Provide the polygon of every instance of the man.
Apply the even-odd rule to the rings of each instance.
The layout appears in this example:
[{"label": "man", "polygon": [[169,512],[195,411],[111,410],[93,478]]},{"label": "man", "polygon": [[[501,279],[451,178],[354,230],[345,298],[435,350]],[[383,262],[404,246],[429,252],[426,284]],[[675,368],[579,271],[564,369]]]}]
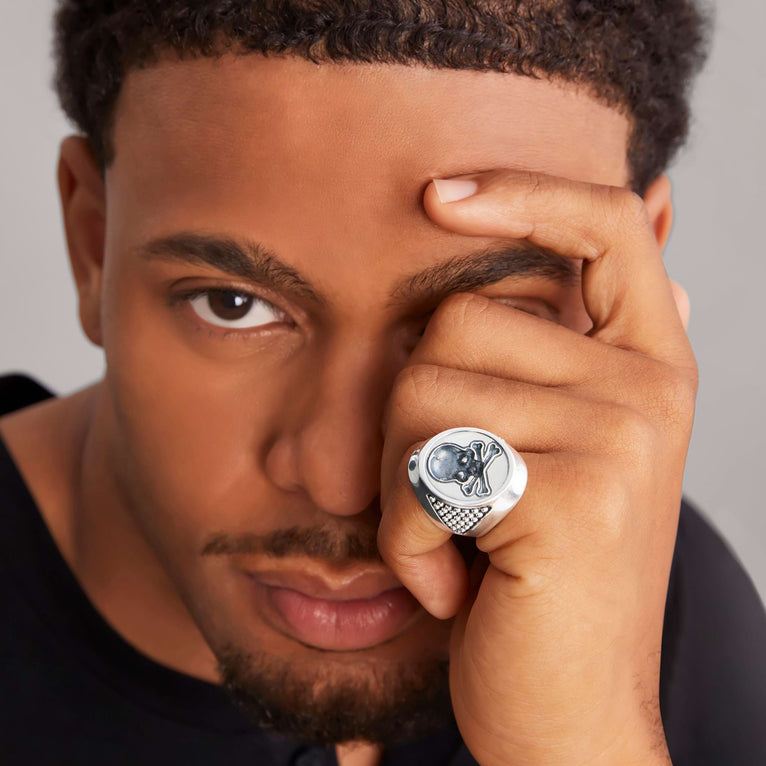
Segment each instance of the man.
[{"label": "man", "polygon": [[[57,85],[62,104],[85,135],[64,140],[57,177],[84,333],[106,353],[105,379],[66,399],[47,398],[30,380],[6,379],[3,457],[6,701],[1,753],[8,763],[520,764],[761,763],[766,755],[761,715],[766,697],[766,617],[747,577],[699,515],[681,504],[682,474],[692,423],[697,373],[684,329],[687,308],[682,291],[667,280],[660,255],[671,224],[670,188],[662,171],[686,132],[686,83],[701,59],[702,22],[690,3],[601,3],[271,2],[64,2],[57,16]],[[523,455],[529,480],[514,508],[474,541],[432,522],[407,475],[412,454],[452,427],[489,431]]]}]

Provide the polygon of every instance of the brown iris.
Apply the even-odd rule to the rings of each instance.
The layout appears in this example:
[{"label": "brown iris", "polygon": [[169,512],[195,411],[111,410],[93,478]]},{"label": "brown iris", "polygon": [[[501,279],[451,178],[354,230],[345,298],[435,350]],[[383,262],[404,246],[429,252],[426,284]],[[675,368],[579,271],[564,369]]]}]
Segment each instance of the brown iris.
[{"label": "brown iris", "polygon": [[208,296],[208,303],[211,310],[217,317],[223,320],[232,321],[240,319],[247,315],[251,308],[254,301],[253,297],[248,295],[231,291],[211,291]]}]

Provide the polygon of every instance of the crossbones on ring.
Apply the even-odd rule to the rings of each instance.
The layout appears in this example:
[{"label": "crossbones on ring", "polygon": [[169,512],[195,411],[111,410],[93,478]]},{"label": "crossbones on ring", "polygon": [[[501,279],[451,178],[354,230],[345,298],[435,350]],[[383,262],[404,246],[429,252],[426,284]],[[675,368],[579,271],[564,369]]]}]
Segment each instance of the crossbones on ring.
[{"label": "crossbones on ring", "polygon": [[502,520],[522,496],[527,482],[527,467],[520,454],[491,432],[471,427],[449,429],[434,436],[419,450],[413,451],[408,464],[408,475],[415,494],[429,517],[441,527],[454,534],[477,537],[486,533]]}]

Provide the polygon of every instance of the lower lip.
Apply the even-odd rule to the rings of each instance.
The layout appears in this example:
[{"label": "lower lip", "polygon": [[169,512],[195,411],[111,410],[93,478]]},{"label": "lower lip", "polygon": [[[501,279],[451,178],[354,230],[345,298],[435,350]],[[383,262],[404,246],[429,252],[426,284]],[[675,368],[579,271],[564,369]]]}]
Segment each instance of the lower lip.
[{"label": "lower lip", "polygon": [[270,602],[290,635],[302,643],[321,649],[336,651],[350,651],[368,648],[392,639],[404,629],[421,607],[411,594],[403,587],[388,590],[371,598],[341,601],[313,598],[293,589],[270,586],[265,586]]}]

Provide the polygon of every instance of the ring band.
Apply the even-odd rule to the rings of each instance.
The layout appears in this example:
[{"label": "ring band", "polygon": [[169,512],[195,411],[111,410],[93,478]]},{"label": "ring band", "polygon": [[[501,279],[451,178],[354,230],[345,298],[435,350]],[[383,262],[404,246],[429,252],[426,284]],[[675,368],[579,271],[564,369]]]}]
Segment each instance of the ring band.
[{"label": "ring band", "polygon": [[477,537],[487,533],[502,520],[521,498],[527,483],[527,467],[521,455],[495,434],[478,428],[463,427],[449,429],[434,436],[420,449],[413,452],[408,463],[408,476],[416,496],[429,517],[441,528],[457,535]]}]

